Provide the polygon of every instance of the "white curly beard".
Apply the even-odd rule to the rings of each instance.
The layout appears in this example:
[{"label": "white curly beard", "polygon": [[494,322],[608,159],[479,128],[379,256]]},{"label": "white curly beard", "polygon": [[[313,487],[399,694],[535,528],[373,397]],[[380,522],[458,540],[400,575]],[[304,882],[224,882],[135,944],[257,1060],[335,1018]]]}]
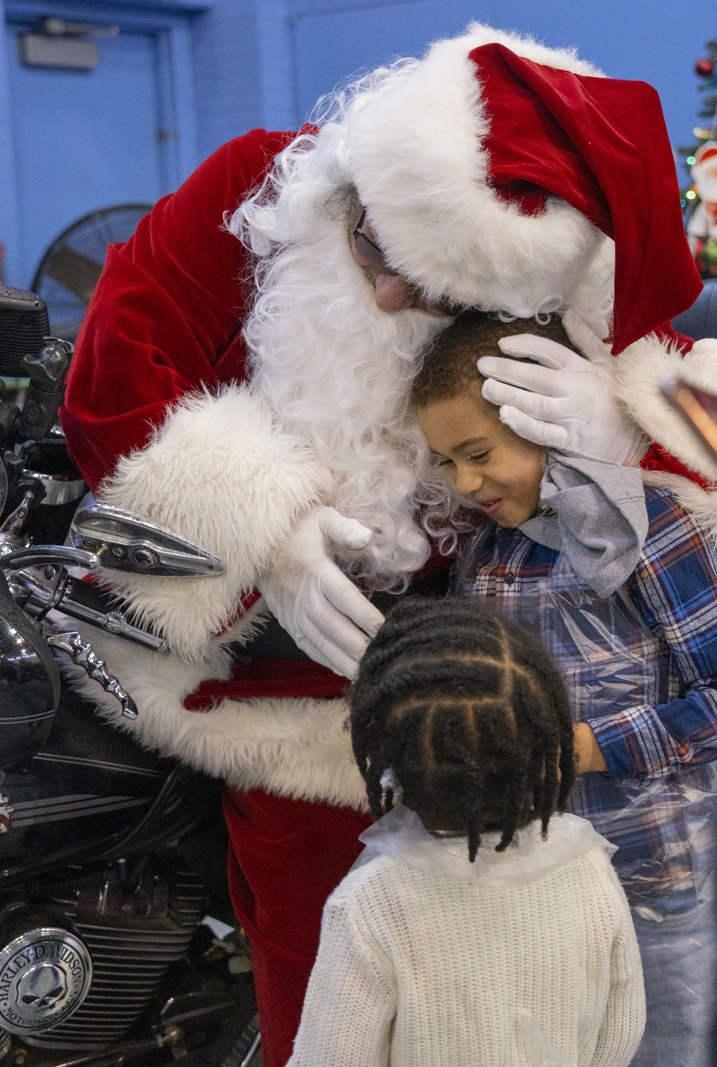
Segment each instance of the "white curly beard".
[{"label": "white curly beard", "polygon": [[345,224],[324,214],[315,216],[311,242],[285,245],[258,267],[258,296],[245,330],[250,352],[252,388],[268,402],[284,429],[307,440],[327,471],[326,502],[373,529],[374,539],[362,557],[342,560],[347,569],[377,589],[399,585],[425,562],[430,546],[415,521],[416,471],[425,448],[414,422],[408,415],[411,384],[423,345],[450,321],[411,309],[391,314],[376,308],[373,289],[351,257]]}]

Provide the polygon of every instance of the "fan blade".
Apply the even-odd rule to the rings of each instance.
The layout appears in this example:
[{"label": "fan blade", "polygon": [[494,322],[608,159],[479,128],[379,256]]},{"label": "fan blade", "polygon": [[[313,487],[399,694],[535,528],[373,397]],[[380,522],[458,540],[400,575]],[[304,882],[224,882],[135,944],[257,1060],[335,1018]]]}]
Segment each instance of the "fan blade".
[{"label": "fan blade", "polygon": [[91,259],[66,245],[57,250],[47,268],[48,275],[61,284],[86,304],[89,303],[100,276],[103,264]]}]

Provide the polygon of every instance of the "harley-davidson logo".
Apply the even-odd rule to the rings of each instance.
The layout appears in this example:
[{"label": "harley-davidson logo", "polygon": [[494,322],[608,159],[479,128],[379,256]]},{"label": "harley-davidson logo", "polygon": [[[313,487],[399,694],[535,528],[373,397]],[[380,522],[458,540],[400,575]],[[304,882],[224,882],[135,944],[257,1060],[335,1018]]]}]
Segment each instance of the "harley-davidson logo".
[{"label": "harley-davidson logo", "polygon": [[27,931],[0,950],[0,1024],[7,1031],[17,1034],[30,1034],[43,1031],[56,1025],[69,1016],[82,1004],[90,987],[92,972],[91,958],[83,942],[68,930],[47,927]]}]

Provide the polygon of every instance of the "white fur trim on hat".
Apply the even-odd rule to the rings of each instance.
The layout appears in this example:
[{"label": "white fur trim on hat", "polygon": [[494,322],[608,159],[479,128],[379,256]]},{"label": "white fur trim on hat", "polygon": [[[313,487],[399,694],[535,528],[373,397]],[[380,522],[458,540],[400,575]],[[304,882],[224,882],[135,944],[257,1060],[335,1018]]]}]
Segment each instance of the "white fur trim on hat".
[{"label": "white fur trim on hat", "polygon": [[717,389],[717,340],[707,339],[696,342],[691,351],[683,356],[677,346],[651,335],[626,348],[616,360],[616,392],[631,416],[651,438],[693,470],[711,479],[717,478],[717,463],[693,436],[692,432],[662,394],[660,387],[663,382],[677,375],[691,385],[713,392]]},{"label": "white fur trim on hat", "polygon": [[488,159],[480,144],[489,130],[470,50],[489,43],[504,44],[518,54],[541,64],[597,77],[602,73],[569,50],[550,49],[527,37],[505,34],[474,22],[464,36],[433,44],[425,59],[396,72],[376,88],[360,95],[349,110],[347,121],[351,172],[373,229],[392,265],[434,299],[448,298],[460,304],[529,317],[541,310],[563,310],[572,305],[571,296],[591,261],[608,239],[576,210],[561,200],[549,200],[543,215],[528,216],[495,195],[488,181]]},{"label": "white fur trim on hat", "polygon": [[126,600],[144,622],[164,634],[175,653],[195,662],[203,657],[210,636],[227,625],[236,613],[240,597],[250,592],[288,535],[298,515],[318,499],[324,471],[304,441],[280,430],[263,402],[242,385],[225,388],[219,395],[194,395],[184,398],[154,435],[147,447],[121,459],[113,476],[101,485],[97,498],[145,516],[212,553],[224,562],[225,572],[220,576],[176,579],[123,574],[108,570],[102,576]]},{"label": "white fur trim on hat", "polygon": [[[345,727],[347,708],[344,699],[287,698],[238,700],[221,699],[211,711],[186,711],[182,702],[206,676],[217,677],[224,672],[219,649],[202,666],[192,666],[170,654],[153,653],[86,626],[85,635],[136,702],[140,713],[135,721],[122,718],[119,703],[68,661],[61,668],[73,687],[97,705],[103,717],[147,747],[180,760],[239,789],[259,789],[270,794],[367,810],[366,789],[351,752],[350,732]],[[258,616],[252,611],[243,626],[244,638]],[[76,628],[75,620],[67,620],[65,627]]]}]

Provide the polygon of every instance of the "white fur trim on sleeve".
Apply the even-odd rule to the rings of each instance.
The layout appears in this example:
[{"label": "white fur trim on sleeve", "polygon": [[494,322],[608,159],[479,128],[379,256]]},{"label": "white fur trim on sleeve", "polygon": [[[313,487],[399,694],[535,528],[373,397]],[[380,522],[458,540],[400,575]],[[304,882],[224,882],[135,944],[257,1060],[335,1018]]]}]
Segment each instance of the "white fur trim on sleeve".
[{"label": "white fur trim on sleeve", "polygon": [[97,497],[118,507],[144,515],[216,555],[224,564],[226,573],[217,577],[175,579],[122,574],[107,570],[103,575],[114,590],[126,598],[141,620],[164,634],[175,653],[195,663],[203,656],[210,636],[225,627],[235,614],[240,597],[250,592],[289,534],[298,515],[319,498],[323,471],[305,442],[280,430],[263,402],[242,385],[229,387],[218,395],[193,395],[182,400],[144,449],[121,459],[113,476],[102,485]]},{"label": "white fur trim on sleeve", "polygon": [[697,342],[690,353],[683,356],[676,344],[662,341],[653,334],[635,343],[617,357],[616,380],[616,391],[631,416],[651,438],[692,469],[711,479],[717,478],[717,463],[693,435],[690,429],[662,394],[660,387],[663,382],[676,376],[695,386],[712,392],[717,391],[717,340],[708,339]]},{"label": "white fur trim on sleeve", "polygon": [[[153,653],[88,626],[85,634],[136,703],[140,713],[135,721],[121,717],[119,702],[68,661],[62,663],[63,673],[73,686],[96,704],[103,717],[147,747],[174,758],[240,789],[259,789],[270,794],[367,810],[366,789],[351,752],[350,734],[345,725],[347,709],[344,699],[289,698],[236,700],[223,699],[208,711],[186,711],[182,702],[205,677],[223,675],[221,650],[217,649],[203,665],[191,665],[170,654]],[[66,624],[74,629],[73,619]]]}]

